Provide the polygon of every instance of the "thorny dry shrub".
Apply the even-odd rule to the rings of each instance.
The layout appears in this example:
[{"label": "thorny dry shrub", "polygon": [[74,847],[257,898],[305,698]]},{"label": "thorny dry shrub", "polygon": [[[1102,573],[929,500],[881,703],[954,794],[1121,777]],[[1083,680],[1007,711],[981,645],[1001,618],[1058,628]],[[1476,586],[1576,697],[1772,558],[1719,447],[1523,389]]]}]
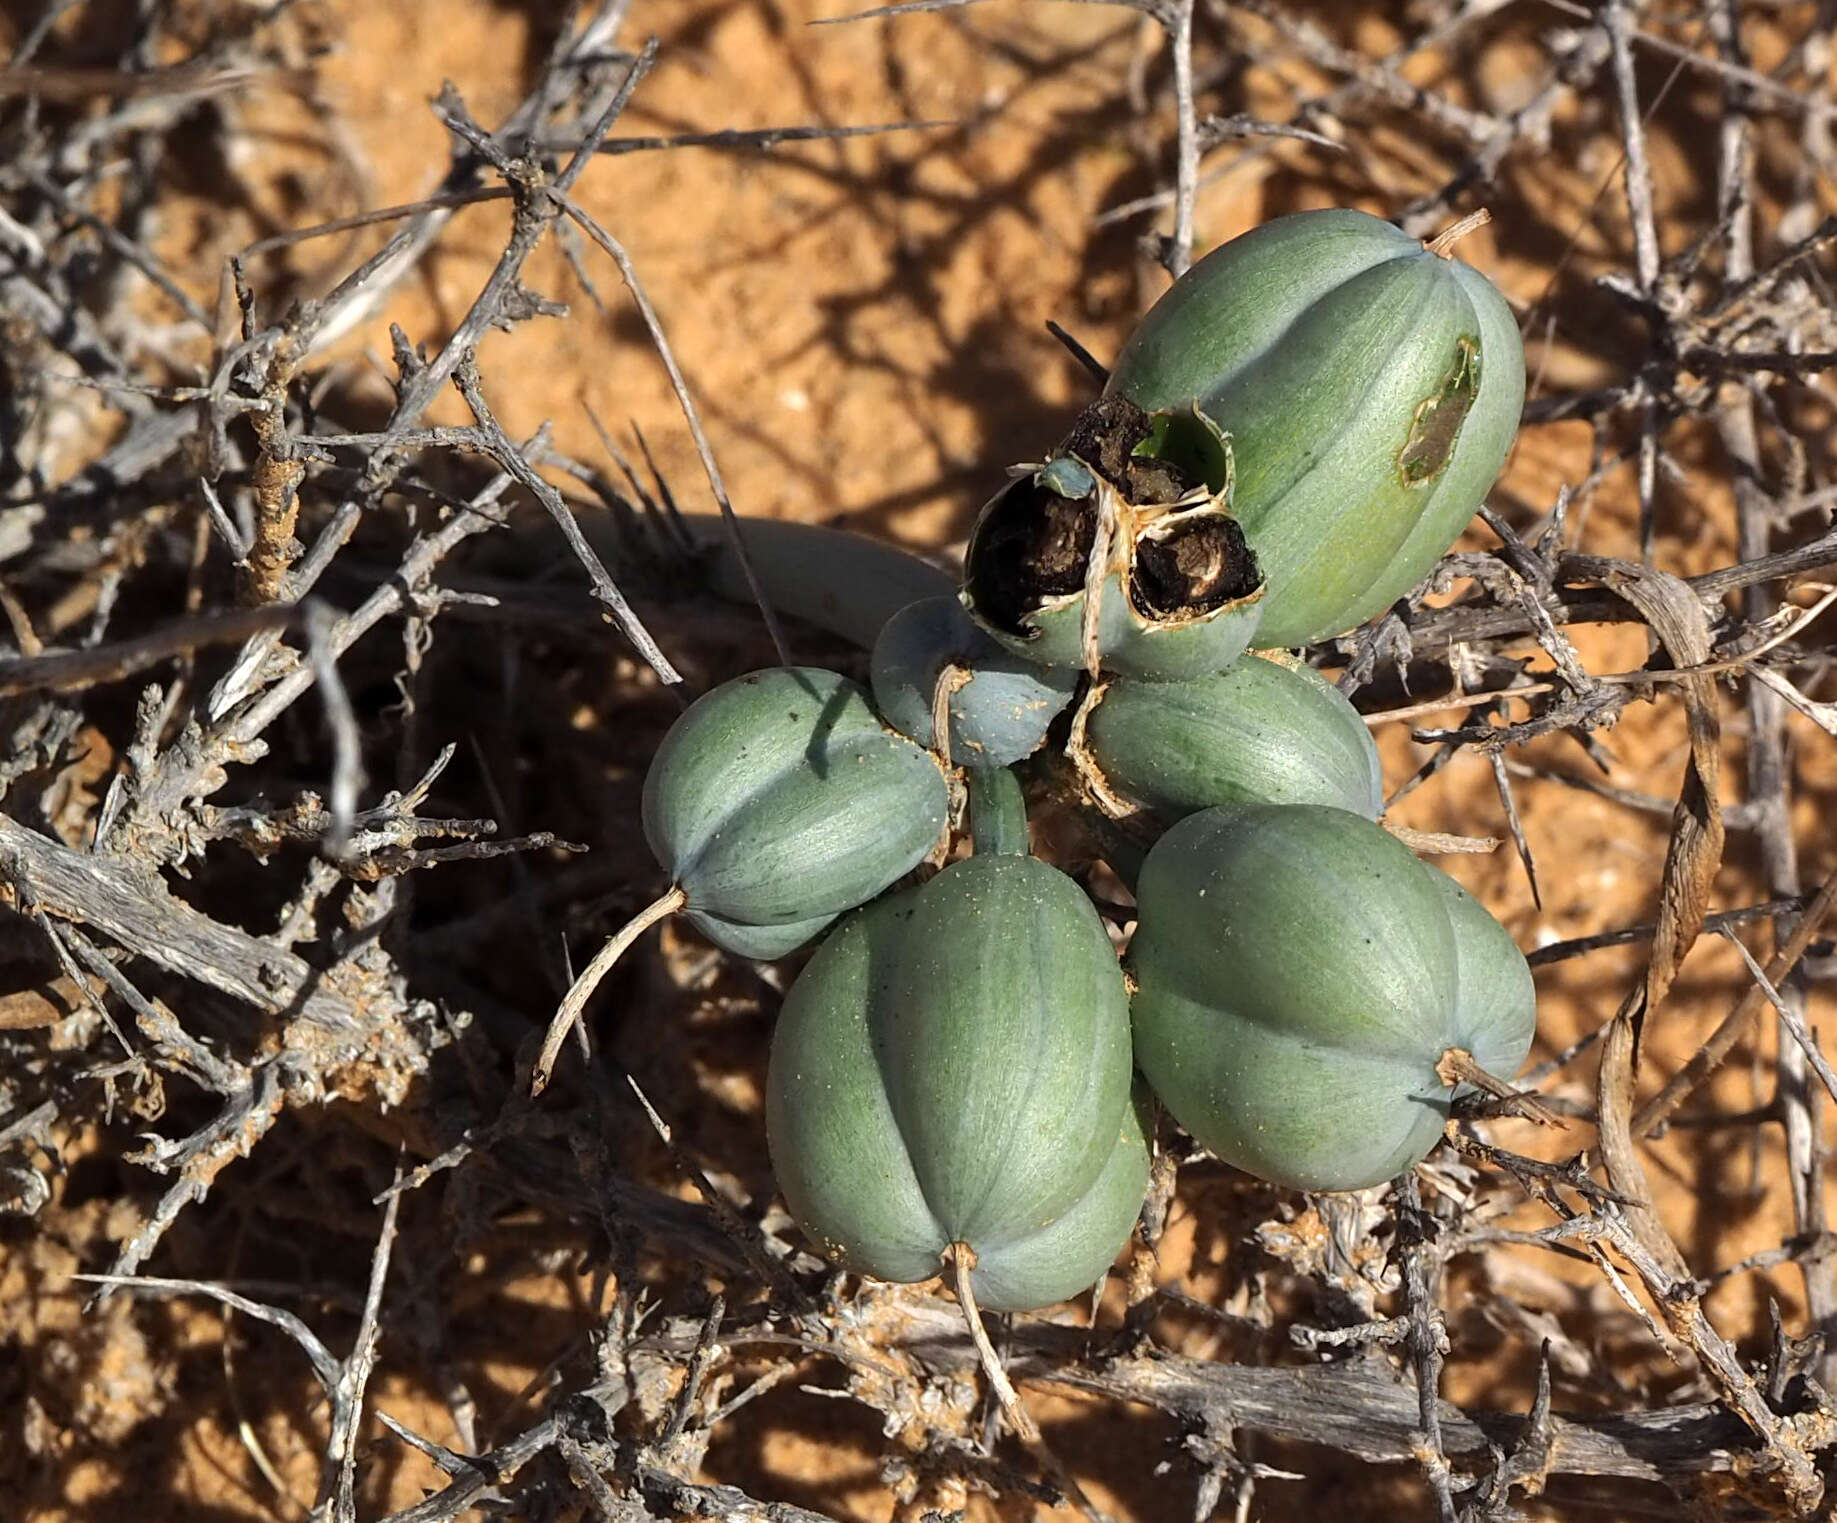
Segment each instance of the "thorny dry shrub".
[{"label": "thorny dry shrub", "polygon": [[[746,966],[673,929],[623,963],[543,1098],[525,1098],[533,1048],[575,966],[660,885],[636,827],[637,784],[682,695],[774,658],[756,613],[718,597],[671,529],[675,505],[844,520],[946,557],[1007,463],[1048,447],[1089,384],[1042,326],[1056,318],[1102,357],[1193,247],[1302,207],[1358,204],[1425,235],[1484,205],[1494,220],[1462,247],[1514,300],[1533,372],[1525,430],[1482,525],[1406,605],[1314,654],[1373,718],[1403,823],[1508,844],[1449,864],[1536,951],[1541,1035],[1528,1081],[1567,1127],[1476,1114],[1410,1180],[1350,1198],[1301,1199],[1199,1158],[1169,1127],[1139,1239],[1099,1299],[1001,1329],[1002,1355],[1091,1504],[1119,1517],[1621,1516],[1691,1505],[1727,1518],[1815,1509],[1837,1444],[1823,1058],[1837,787],[1829,645],[1837,186],[1829,4],[1604,0],[925,5],[815,30],[822,6],[406,4],[25,1],[0,8],[12,59],[0,78],[0,729],[1,1512],[36,1518],[883,1517],[1030,1515],[1059,1490],[989,1404],[949,1297],[829,1276],[775,1204],[757,1112],[765,1045],[788,970]],[[861,657],[793,627],[797,656],[860,671]]]}]

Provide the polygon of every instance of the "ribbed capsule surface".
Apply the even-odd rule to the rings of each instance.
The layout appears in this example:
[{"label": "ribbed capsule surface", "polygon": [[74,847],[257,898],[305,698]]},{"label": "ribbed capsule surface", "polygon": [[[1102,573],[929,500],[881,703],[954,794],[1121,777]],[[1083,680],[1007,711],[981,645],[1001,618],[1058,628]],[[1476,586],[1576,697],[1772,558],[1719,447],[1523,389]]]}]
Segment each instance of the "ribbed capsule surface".
[{"label": "ribbed capsule surface", "polygon": [[982,1305],[997,1311],[1027,1311],[1062,1301],[1093,1286],[1128,1242],[1147,1193],[1151,1163],[1144,1117],[1152,1114],[1146,1092],[1124,1107],[1114,1145],[1093,1183],[1061,1217],[1042,1229],[998,1244],[980,1257],[971,1281]]},{"label": "ribbed capsule surface", "polygon": [[967,678],[948,695],[952,764],[977,768],[1002,768],[1024,759],[1040,747],[1054,718],[1068,703],[1077,680],[1076,669],[1046,669],[1004,647],[975,625],[954,595],[916,601],[889,620],[872,647],[871,678],[876,707],[889,725],[922,746],[934,745],[933,703],[938,681],[947,667],[957,666]]},{"label": "ribbed capsule surface", "polygon": [[1480,1065],[1507,1078],[1523,1061],[1535,1028],[1535,984],[1529,965],[1509,933],[1491,913],[1448,875],[1425,863],[1430,880],[1440,894],[1454,930],[1457,956],[1456,983],[1456,1025],[1464,1030],[1488,1032],[1494,1044],[1489,1052],[1503,1067],[1475,1052]]},{"label": "ribbed capsule surface", "polygon": [[937,1275],[944,1250],[961,1240],[976,1252],[975,1290],[987,1305],[1012,1309],[1047,1304],[1088,1283],[1121,1247],[1140,1201],[1147,1160],[1129,1103],[1131,1065],[1127,997],[1113,950],[1093,907],[1071,879],[1035,859],[1003,855],[960,860],[923,886],[869,906],[839,925],[791,987],[776,1029],[768,1079],[768,1130],[776,1177],[794,1216],[828,1256],[879,1278],[909,1282]]},{"label": "ribbed capsule surface", "polygon": [[874,897],[922,861],[941,836],[948,809],[948,785],[931,755],[882,724],[863,688],[834,673],[814,668],[775,668],[736,679],[705,694],[674,723],[654,757],[644,787],[643,826],[652,850],[686,896],[684,914],[716,942],[748,957],[778,957],[800,945],[842,913]]},{"label": "ribbed capsule surface", "polygon": [[1231,504],[1271,584],[1256,641],[1269,647],[1306,644],[1359,624],[1409,591],[1462,532],[1502,467],[1522,410],[1525,376],[1521,341],[1510,309],[1492,284],[1463,262],[1437,255],[1389,223],[1361,212],[1336,208],[1277,219],[1213,251],[1164,294],[1138,326],[1112,369],[1107,391],[1153,414],[1199,407],[1230,439],[1236,477]]},{"label": "ribbed capsule surface", "polygon": [[1074,722],[1069,749],[1093,803],[1115,819],[1146,811],[1165,824],[1212,806],[1247,803],[1331,805],[1375,820],[1383,806],[1381,766],[1368,728],[1350,702],[1311,668],[1251,656],[1223,672],[1187,682],[1143,683],[1120,679],[1093,687]]},{"label": "ribbed capsule surface", "polygon": [[1166,831],[1144,862],[1138,882],[1139,926],[1128,960],[1137,985],[1132,1004],[1138,1065],[1173,1117],[1222,1159],[1271,1181],[1308,1190],[1345,1190],[1380,1184],[1422,1159],[1438,1139],[1455,1091],[1435,1070],[1449,1050],[1462,1049],[1495,1075],[1508,1079],[1524,1060],[1535,1026],[1529,974],[1510,939],[1484,910],[1378,826],[1350,812],[1315,806],[1244,806],[1196,813]]}]

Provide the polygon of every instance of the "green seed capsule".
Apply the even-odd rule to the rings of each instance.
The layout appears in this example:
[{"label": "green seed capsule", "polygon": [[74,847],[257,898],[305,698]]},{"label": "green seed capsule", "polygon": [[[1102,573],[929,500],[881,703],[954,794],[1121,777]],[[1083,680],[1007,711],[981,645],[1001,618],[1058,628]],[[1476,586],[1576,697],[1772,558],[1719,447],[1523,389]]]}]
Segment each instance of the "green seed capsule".
[{"label": "green seed capsule", "polygon": [[1170,288],[1143,319],[1115,363],[1106,392],[1151,413],[1172,413],[1177,432],[1195,404],[1229,439],[1237,477],[1230,505],[1269,577],[1270,589],[1257,640],[1263,646],[1300,646],[1359,624],[1411,590],[1459,535],[1502,467],[1523,407],[1524,363],[1516,321],[1498,290],[1469,266],[1434,252],[1378,217],[1342,208],[1280,218],[1216,249]]},{"label": "green seed capsule", "polygon": [[1067,1299],[1093,1286],[1127,1244],[1147,1194],[1151,1159],[1145,1136],[1150,1103],[1145,1092],[1124,1107],[1115,1142],[1098,1176],[1076,1203],[1050,1225],[993,1248],[979,1260],[971,1281],[982,1306],[994,1311],[1028,1311]]},{"label": "green seed capsule", "polygon": [[1451,1052],[1464,1052],[1495,1075],[1510,1076],[1522,1062],[1534,1031],[1534,1003],[1529,972],[1503,928],[1439,872],[1421,863],[1380,827],[1347,811],[1313,806],[1243,806],[1195,814],[1169,829],[1147,856],[1138,883],[1139,927],[1130,952],[1137,1062],[1173,1117],[1223,1160],[1277,1183],[1310,1190],[1360,1189],[1393,1177],[1424,1157],[1437,1141],[1456,1090],[1437,1070]]},{"label": "green seed capsule", "polygon": [[942,835],[948,811],[948,787],[935,761],[924,749],[885,728],[861,687],[829,671],[779,667],[738,678],[704,695],[677,720],[656,752],[643,789],[643,826],[652,849],[684,897],[682,913],[714,941],[745,956],[779,957],[809,939],[842,913],[877,895],[923,860]]},{"label": "green seed capsule", "polygon": [[[1501,923],[1450,876],[1424,863],[1432,884],[1440,893],[1454,929],[1458,961],[1456,976],[1456,1023],[1468,1030],[1495,1028],[1502,1033],[1523,1032],[1526,1051],[1535,1026],[1535,988],[1531,970],[1522,952]],[[1501,1074],[1511,1074],[1523,1061],[1523,1050],[1501,1068],[1474,1053],[1481,1066]],[[1503,1052],[1496,1045],[1494,1055],[1511,1057],[1513,1050],[1506,1041]],[[1470,1087],[1462,1085],[1457,1094]]]},{"label": "green seed capsule", "polygon": [[970,620],[955,596],[945,596],[913,603],[889,620],[873,646],[871,673],[875,702],[886,723],[923,746],[933,746],[933,701],[941,674],[950,666],[958,667],[968,678],[948,696],[951,763],[974,768],[1004,768],[1034,753],[1044,741],[1051,722],[1069,702],[1077,680],[1076,670],[1043,669],[994,641]]},{"label": "green seed capsule", "polygon": [[1108,670],[1145,680],[1179,680],[1221,670],[1238,658],[1257,631],[1265,593],[1262,573],[1229,509],[1229,455],[1200,422],[1186,432],[1214,444],[1209,461],[1227,477],[1211,489],[1198,485],[1188,468],[1133,453],[1148,444],[1155,425],[1127,405],[1104,411],[1104,437],[1074,435],[1046,465],[1024,470],[984,507],[966,548],[964,606],[993,639],[1041,668]]},{"label": "green seed capsule", "polygon": [[1068,749],[1092,803],[1113,819],[1136,820],[1145,811],[1158,826],[1213,806],[1244,803],[1329,805],[1375,819],[1383,808],[1381,767],[1369,730],[1347,698],[1310,668],[1249,656],[1224,672],[1183,683],[1141,683],[1120,679],[1093,687],[1075,716]]},{"label": "green seed capsule", "polygon": [[1092,1281],[1125,1242],[1145,1181],[1146,1155],[1129,1107],[1130,1057],[1126,992],[1113,950],[1093,907],[1069,877],[1032,858],[997,854],[960,860],[918,889],[888,897],[851,916],[828,938],[791,988],[776,1029],[768,1079],[768,1133],[777,1179],[794,1216],[829,1257],[879,1278],[907,1283],[933,1277],[950,1245],[965,1242],[978,1256],[972,1279],[977,1298],[992,1308],[1020,1309],[1049,1303]]}]

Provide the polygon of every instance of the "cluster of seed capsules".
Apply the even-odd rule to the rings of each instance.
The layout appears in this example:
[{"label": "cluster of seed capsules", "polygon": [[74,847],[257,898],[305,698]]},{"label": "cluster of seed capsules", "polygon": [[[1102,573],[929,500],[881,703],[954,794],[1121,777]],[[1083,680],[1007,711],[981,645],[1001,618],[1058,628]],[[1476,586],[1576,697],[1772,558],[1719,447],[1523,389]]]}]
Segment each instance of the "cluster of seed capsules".
[{"label": "cluster of seed capsules", "polygon": [[[1466,1075],[1516,1072],[1534,1031],[1532,979],[1512,939],[1483,907],[1383,828],[1380,763],[1361,715],[1293,650],[1355,626],[1409,591],[1458,537],[1501,467],[1523,404],[1523,352],[1506,303],[1478,273],[1375,218],[1336,210],[1281,219],[1221,248],[1174,285],[1125,346],[1105,390],[1046,463],[1017,469],[972,532],[960,594],[911,603],[885,622],[872,646],[872,692],[828,670],[778,667],[729,682],[692,705],[659,749],[645,785],[644,829],[676,887],[671,903],[723,948],[770,959],[824,937],[788,992],[773,1041],[766,1117],[775,1175],[794,1217],[831,1261],[885,1280],[915,1282],[972,1259],[975,1297],[994,1309],[1038,1308],[1092,1285],[1127,1241],[1146,1191],[1153,1101],[1221,1159],[1287,1187],[1327,1191],[1369,1187],[1413,1166],[1435,1144]],[[1018,771],[1074,800],[1136,898],[1136,929],[1121,962],[1097,909],[1073,878],[1031,854]],[[915,871],[948,859],[953,779],[965,783],[974,849],[913,885]]]}]

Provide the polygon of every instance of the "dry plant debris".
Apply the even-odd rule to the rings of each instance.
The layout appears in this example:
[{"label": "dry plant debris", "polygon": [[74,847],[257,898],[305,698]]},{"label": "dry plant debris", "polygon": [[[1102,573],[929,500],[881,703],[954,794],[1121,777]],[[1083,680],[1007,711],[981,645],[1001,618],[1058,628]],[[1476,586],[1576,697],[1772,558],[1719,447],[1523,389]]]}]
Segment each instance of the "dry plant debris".
[{"label": "dry plant debris", "polygon": [[[919,1],[851,17],[809,6],[475,5],[43,0],[0,10],[0,794],[0,1486],[34,1518],[840,1517],[1022,1516],[1068,1499],[1111,1517],[1435,1516],[1810,1515],[1825,1505],[1837,1443],[1837,1272],[1826,1192],[1837,756],[1832,668],[1837,336],[1837,11],[1805,0],[1419,0],[1402,6],[1155,0],[1082,8]],[[1473,245],[1518,306],[1534,383],[1516,459],[1467,545],[1374,625],[1313,651],[1380,731],[1401,821],[1431,846],[1499,829],[1517,849],[1462,873],[1536,950],[1545,1011],[1532,1106],[1571,1125],[1539,1134],[1514,1096],[1455,1122],[1443,1150],[1389,1189],[1306,1200],[1230,1174],[1166,1133],[1137,1244],[1089,1309],[991,1326],[992,1342],[1070,1476],[1003,1432],[943,1286],[889,1290],[829,1274],[775,1209],[759,1143],[758,1079],[783,974],[714,956],[685,933],[630,957],[581,1030],[598,1050],[527,1099],[540,1034],[578,959],[657,889],[635,831],[636,778],[684,693],[791,651],[859,661],[713,592],[678,505],[824,513],[945,553],[1006,462],[1049,440],[1129,321],[1196,250],[1282,210],[1356,203],[1426,237],[1485,207]],[[772,126],[685,116],[743,53]],[[719,315],[809,296],[828,306],[791,344]],[[362,67],[406,90],[398,119],[337,92]],[[736,261],[671,242],[699,236],[725,193]],[[446,161],[377,168],[432,123]],[[598,186],[614,163],[665,162],[634,195]],[[378,59],[363,46],[408,23],[425,41]]]}]

